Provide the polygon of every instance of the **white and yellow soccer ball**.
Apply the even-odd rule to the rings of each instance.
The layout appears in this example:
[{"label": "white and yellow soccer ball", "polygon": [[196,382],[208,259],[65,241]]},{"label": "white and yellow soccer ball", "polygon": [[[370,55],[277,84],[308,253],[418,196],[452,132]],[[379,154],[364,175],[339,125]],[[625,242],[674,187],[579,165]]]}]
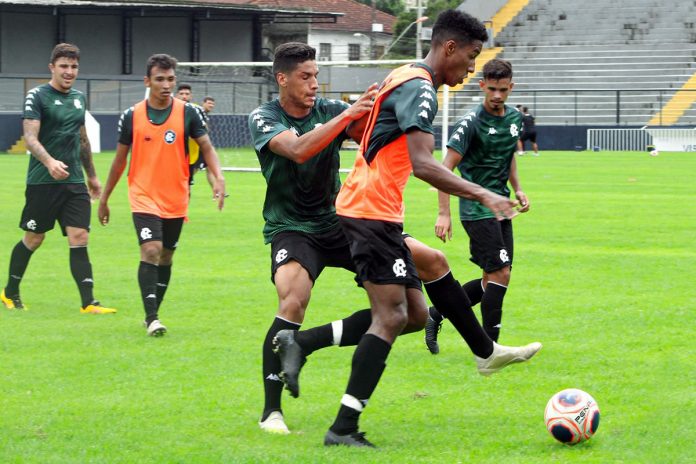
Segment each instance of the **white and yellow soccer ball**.
[{"label": "white and yellow soccer ball", "polygon": [[600,419],[600,413],[598,405],[591,395],[581,390],[572,388],[560,391],[551,397],[546,406],[544,416],[547,429],[555,439],[565,444],[573,445],[589,439],[595,434],[598,428]]}]

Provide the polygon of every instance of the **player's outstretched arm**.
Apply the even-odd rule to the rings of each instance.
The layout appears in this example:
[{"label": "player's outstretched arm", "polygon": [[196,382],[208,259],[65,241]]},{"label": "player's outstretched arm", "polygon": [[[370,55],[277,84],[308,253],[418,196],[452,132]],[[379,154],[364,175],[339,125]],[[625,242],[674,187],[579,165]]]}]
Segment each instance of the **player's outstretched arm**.
[{"label": "player's outstretched arm", "polygon": [[199,146],[201,154],[207,165],[207,168],[213,176],[214,180],[212,187],[214,199],[217,201],[218,210],[222,210],[224,206],[224,200],[226,195],[225,186],[225,180],[220,167],[219,158],[214,147],[211,142],[209,136],[206,134],[195,139]]},{"label": "player's outstretched arm", "polygon": [[38,136],[40,128],[40,121],[31,119],[23,119],[23,134],[27,148],[33,156],[45,166],[52,177],[57,180],[61,180],[66,179],[69,175],[67,170],[68,166],[61,161],[57,160],[50,155],[42,144],[38,141]]},{"label": "player's outstretched arm", "polygon": [[510,167],[509,182],[511,186],[520,205],[518,209],[519,212],[522,213],[529,211],[530,205],[528,198],[522,189],[520,183],[517,167],[516,157],[513,155]]},{"label": "player's outstretched arm", "polygon": [[110,196],[121,177],[127,165],[127,156],[131,146],[118,143],[115,156],[111,166],[109,174],[101,196],[98,208],[98,217],[100,224],[104,225],[108,224],[110,217],[110,210],[108,206],[108,201]]},{"label": "player's outstretched arm", "polygon": [[268,145],[273,152],[300,164],[304,163],[316,155],[329,145],[353,121],[358,120],[369,112],[372,107],[377,85],[373,84],[368,89],[356,102],[340,114],[324,124],[300,136],[295,135],[292,131],[288,130],[280,133],[271,139]]},{"label": "player's outstretched arm", "polygon": [[519,202],[496,194],[474,183],[465,180],[457,176],[433,158],[432,154],[434,149],[434,138],[432,134],[412,129],[407,135],[407,143],[413,170],[415,176],[444,192],[461,197],[478,201],[493,211],[499,220],[512,218],[518,213],[514,208]]}]

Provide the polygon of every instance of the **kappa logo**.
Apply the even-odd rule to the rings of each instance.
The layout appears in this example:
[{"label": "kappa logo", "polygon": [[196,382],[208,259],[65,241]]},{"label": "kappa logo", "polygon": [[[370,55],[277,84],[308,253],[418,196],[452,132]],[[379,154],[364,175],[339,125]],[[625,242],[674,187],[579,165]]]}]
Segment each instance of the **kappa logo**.
[{"label": "kappa logo", "polygon": [[501,249],[499,255],[501,262],[505,263],[509,262],[509,258],[507,250],[503,249]]},{"label": "kappa logo", "polygon": [[80,109],[82,109],[82,105],[79,99],[74,99],[74,104],[75,108]]},{"label": "kappa logo", "polygon": [[488,131],[488,135],[493,135],[497,134],[497,130],[495,128],[491,127]]},{"label": "kappa logo", "polygon": [[267,133],[271,131],[273,128],[273,127],[268,125],[264,125],[261,130],[262,130],[263,133]]},{"label": "kappa logo", "polygon": [[31,230],[35,230],[37,226],[37,222],[35,220],[31,219],[26,223],[26,227]]},{"label": "kappa logo", "polygon": [[275,258],[276,263],[280,263],[287,259],[288,255],[288,253],[286,249],[282,249],[278,251]]},{"label": "kappa logo", "polygon": [[423,110],[417,115],[423,118],[429,119],[430,115],[429,114],[426,110]]},{"label": "kappa logo", "polygon": [[423,107],[429,110],[431,110],[431,107],[428,101],[423,100],[420,104],[419,107]]},{"label": "kappa logo", "polygon": [[165,143],[169,144],[173,144],[175,142],[176,138],[176,133],[172,130],[167,130],[164,135],[164,139]]},{"label": "kappa logo", "polygon": [[406,272],[406,265],[403,259],[396,259],[393,266],[393,271],[396,277],[406,277],[407,273]]},{"label": "kappa logo", "polygon": [[282,382],[282,381],[278,375],[274,373],[270,373],[266,378],[268,380],[280,382]]},{"label": "kappa logo", "polygon": [[54,101],[54,105],[57,106],[61,106],[63,105],[61,101],[57,99]]},{"label": "kappa logo", "polygon": [[145,227],[141,229],[140,234],[141,239],[144,240],[152,239],[153,236],[150,228]]},{"label": "kappa logo", "polygon": [[519,134],[519,129],[517,125],[513,123],[513,124],[510,125],[510,133],[512,137],[517,137]]}]

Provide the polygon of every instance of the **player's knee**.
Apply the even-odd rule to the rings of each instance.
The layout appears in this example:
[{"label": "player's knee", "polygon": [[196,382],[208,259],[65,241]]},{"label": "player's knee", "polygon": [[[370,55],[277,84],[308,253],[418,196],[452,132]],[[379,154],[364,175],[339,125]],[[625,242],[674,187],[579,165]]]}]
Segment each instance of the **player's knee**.
[{"label": "player's knee", "polygon": [[45,234],[26,233],[23,239],[23,243],[29,250],[33,251],[40,247],[43,242],[45,238]]},{"label": "player's knee", "polygon": [[505,267],[488,274],[488,281],[491,281],[501,285],[507,286],[509,283],[511,274],[509,265]]},{"label": "player's knee", "polygon": [[287,295],[279,301],[278,317],[294,322],[301,322],[303,321],[307,303],[301,298],[296,295]]},{"label": "player's knee", "polygon": [[68,235],[68,241],[70,246],[81,247],[87,246],[88,242],[89,235],[86,229],[78,229],[71,231]]},{"label": "player's knee", "polygon": [[424,265],[418,268],[419,276],[424,282],[428,282],[436,280],[440,278],[448,272],[449,272],[449,265],[445,256],[441,251],[432,248],[427,255],[427,260],[425,260]]},{"label": "player's knee", "polygon": [[152,241],[150,242],[146,242],[141,245],[141,260],[148,263],[159,265],[160,261],[160,257],[162,250],[162,246],[161,242]]},{"label": "player's knee", "polygon": [[409,319],[405,303],[401,304],[398,304],[392,307],[373,318],[374,321],[384,330],[394,335],[401,333],[407,325]]},{"label": "player's knee", "polygon": [[425,328],[426,321],[427,323],[428,312],[426,307],[422,307],[414,308],[409,307],[407,323],[402,333],[408,333],[417,332]]}]

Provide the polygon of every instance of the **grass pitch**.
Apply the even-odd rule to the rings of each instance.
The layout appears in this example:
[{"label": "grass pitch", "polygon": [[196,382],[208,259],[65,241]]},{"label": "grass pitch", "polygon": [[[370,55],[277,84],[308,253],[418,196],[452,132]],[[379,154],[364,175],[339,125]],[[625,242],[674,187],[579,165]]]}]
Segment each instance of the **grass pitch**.
[{"label": "grass pitch", "polygon": [[[111,199],[112,223],[104,229],[94,218],[89,250],[96,280],[95,294],[105,304],[120,309],[115,316],[79,315],[79,295],[69,273],[67,243],[56,228],[33,257],[21,288],[30,312],[0,312],[0,463],[483,463],[671,463],[691,461],[696,453],[692,412],[696,409],[695,288],[692,276],[696,222],[693,215],[695,155],[687,153],[663,153],[654,159],[643,153],[543,152],[541,157],[518,159],[522,184],[531,201],[532,211],[515,219],[515,266],[505,304],[501,343],[518,344],[541,340],[545,348],[529,364],[513,366],[487,379],[477,375],[470,353],[451,326],[444,324],[440,356],[428,354],[420,332],[397,340],[384,375],[360,423],[379,450],[324,449],[321,438],[333,420],[346,384],[353,349],[333,347],[314,354],[303,370],[301,398],[284,397],[284,411],[292,436],[264,435],[256,426],[262,406],[261,343],[276,309],[276,295],[270,280],[270,249],[263,244],[261,210],[265,185],[260,173],[227,173],[229,196],[224,212],[216,211],[203,175],[199,174],[161,317],[170,330],[164,339],[146,338],[136,275],[139,256],[123,179]],[[569,386],[584,389],[597,399],[602,415],[597,436],[583,444],[569,448],[554,441],[543,426],[543,409],[551,394]],[[466,233],[456,223],[454,241],[441,245],[433,235],[437,193],[414,178],[407,188],[407,232],[446,252],[456,277],[463,282],[480,274],[468,260]],[[340,318],[367,305],[366,297],[346,271],[328,269],[317,282],[304,327]],[[23,203],[25,156],[0,156],[4,184],[0,192],[0,283],[4,284],[11,249],[21,236],[17,224]],[[253,153],[237,150],[222,153],[222,158],[253,167]],[[98,173],[105,182],[112,154],[95,155]],[[347,153],[345,165],[349,167],[354,153]]]}]

